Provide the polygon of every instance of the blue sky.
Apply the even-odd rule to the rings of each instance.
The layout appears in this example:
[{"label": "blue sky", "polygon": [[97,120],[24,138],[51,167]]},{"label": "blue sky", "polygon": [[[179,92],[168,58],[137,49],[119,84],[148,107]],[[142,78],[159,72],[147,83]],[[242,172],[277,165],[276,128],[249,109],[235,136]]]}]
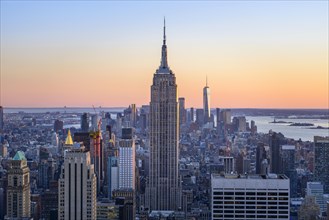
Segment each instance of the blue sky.
[{"label": "blue sky", "polygon": [[[279,90],[285,91],[298,90],[298,85],[309,89],[300,93],[295,93],[285,100],[281,95],[267,104],[266,97],[255,97],[260,102],[253,107],[287,106],[289,102],[294,107],[322,107],[328,105],[326,93],[328,85],[323,83],[327,80],[328,64],[328,1],[169,1],[1,1],[1,64],[2,86],[1,95],[5,104],[15,106],[28,104],[16,98],[24,94],[17,91],[12,91],[12,87],[24,87],[23,83],[18,83],[17,79],[25,79],[31,90],[31,96],[42,98],[39,94],[44,92],[44,88],[34,82],[39,78],[49,88],[55,88],[54,84],[70,80],[75,81],[80,73],[87,78],[97,77],[118,84],[124,79],[119,76],[130,77],[133,82],[144,83],[140,88],[134,86],[138,97],[131,97],[123,92],[109,89],[109,92],[122,94],[127,103],[110,96],[112,102],[100,98],[97,103],[107,106],[129,105],[135,98],[138,104],[143,104],[148,102],[149,86],[155,69],[159,66],[163,19],[165,15],[167,26],[167,37],[169,64],[177,75],[181,95],[186,97],[192,105],[200,106],[202,101],[200,91],[208,74],[213,96],[212,103],[221,106],[235,106],[248,107],[228,85],[234,83],[241,89],[241,93],[246,94],[251,98],[256,94],[264,93],[268,96],[273,96],[274,86],[266,88],[261,85],[275,82],[276,77],[285,79]],[[73,86],[73,91],[79,90],[79,84],[84,85],[88,81],[81,81],[75,86],[62,84],[63,90]],[[303,98],[307,96],[311,102],[303,106]],[[48,105],[66,105],[59,100]],[[89,105],[89,103],[78,102],[72,105]],[[94,88],[93,92],[103,93],[105,91]],[[262,90],[247,89],[260,86]],[[121,89],[112,84],[111,88]],[[196,91],[188,84],[196,86]],[[311,100],[321,96],[316,102]],[[49,92],[48,96],[57,96]]]}]

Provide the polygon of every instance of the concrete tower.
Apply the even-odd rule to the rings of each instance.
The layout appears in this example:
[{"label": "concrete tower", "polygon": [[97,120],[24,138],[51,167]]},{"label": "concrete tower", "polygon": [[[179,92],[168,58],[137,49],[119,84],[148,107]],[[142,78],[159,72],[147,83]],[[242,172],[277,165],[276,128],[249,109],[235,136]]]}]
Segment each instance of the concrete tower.
[{"label": "concrete tower", "polygon": [[203,89],[203,102],[204,118],[204,123],[206,123],[210,121],[210,88],[208,86],[208,81],[206,77],[206,85]]},{"label": "concrete tower", "polygon": [[153,84],[151,88],[150,117],[150,169],[148,186],[146,190],[146,206],[150,211],[155,210],[178,210],[181,205],[181,190],[178,165],[179,153],[178,148],[179,126],[178,111],[177,88],[175,75],[169,68],[167,60],[167,51],[165,29],[165,24],[164,26],[164,36],[162,48],[162,56],[160,65],[153,77]]},{"label": "concrete tower", "polygon": [[97,179],[94,170],[94,166],[91,162],[90,154],[89,151],[85,151],[84,145],[83,147],[77,148],[73,148],[65,154],[64,164],[62,165],[61,178],[59,179],[58,202],[58,219],[96,219],[96,183]]},{"label": "concrete tower", "polygon": [[30,218],[30,171],[27,165],[27,161],[23,152],[19,150],[11,161],[10,161],[8,173],[7,201],[7,218],[11,219]]}]

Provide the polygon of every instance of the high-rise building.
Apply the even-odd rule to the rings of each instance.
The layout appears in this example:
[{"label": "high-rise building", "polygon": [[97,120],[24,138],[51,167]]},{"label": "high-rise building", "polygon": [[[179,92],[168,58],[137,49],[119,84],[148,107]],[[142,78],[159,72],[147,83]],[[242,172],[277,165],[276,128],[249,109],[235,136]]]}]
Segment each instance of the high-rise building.
[{"label": "high-rise building", "polygon": [[88,132],[89,130],[89,114],[87,113],[83,113],[81,116],[80,125],[81,123],[81,131],[84,132]]},{"label": "high-rise building", "polygon": [[51,139],[51,142],[53,146],[58,147],[59,145],[59,140],[58,136],[56,132],[53,132]]},{"label": "high-rise building", "polygon": [[153,78],[153,84],[151,88],[150,117],[150,130],[149,134],[150,142],[150,166],[149,181],[146,190],[146,206],[150,211],[155,210],[178,210],[181,206],[181,187],[179,175],[178,161],[179,157],[178,139],[179,137],[179,128],[177,90],[176,79],[174,74],[168,66],[167,57],[167,51],[165,29],[164,25],[164,36],[162,48],[162,54],[161,63]]},{"label": "high-rise building", "polygon": [[132,104],[130,105],[131,111],[130,119],[131,125],[132,127],[136,127],[137,115],[137,111],[136,104]]},{"label": "high-rise building", "polygon": [[108,174],[107,172],[108,181],[107,179],[108,185],[107,183],[108,189],[108,198],[111,199],[112,199],[112,193],[114,190],[119,188],[119,167],[118,160],[117,156],[116,156],[113,155],[108,157],[107,170]]},{"label": "high-rise building", "polygon": [[284,175],[240,175],[230,174],[220,175],[212,174],[211,181],[211,198],[212,220],[221,219],[273,219],[288,220],[290,215],[289,210],[289,179]]},{"label": "high-rise building", "polygon": [[7,198],[7,218],[11,219],[28,218],[30,217],[30,208],[31,204],[30,199],[30,171],[27,165],[27,161],[23,152],[19,150],[15,155],[13,159],[9,163],[8,175]]},{"label": "high-rise building", "polygon": [[179,100],[179,121],[180,125],[186,123],[186,114],[185,103],[185,99],[184,97],[180,97]]},{"label": "high-rise building", "polygon": [[270,165],[271,173],[275,173],[278,174],[282,173],[282,160],[280,150],[283,143],[284,136],[280,133],[278,133],[270,131],[269,136],[269,140],[270,154],[270,161],[271,167]]},{"label": "high-rise building", "polygon": [[84,146],[82,146],[77,148],[73,148],[66,152],[63,165],[61,171],[61,178],[59,179],[58,202],[58,218],[67,220],[68,219],[96,219],[96,198],[97,188],[96,183],[97,179],[94,170],[94,166],[91,162],[90,154],[89,151],[85,151]]},{"label": "high-rise building", "polygon": [[151,108],[147,105],[142,105],[140,112],[140,116],[139,119],[140,126],[142,130],[143,131],[144,131],[148,128],[149,124],[149,109]]},{"label": "high-rise building", "polygon": [[315,168],[314,177],[315,181],[318,181],[322,183],[324,187],[324,193],[327,194],[329,193],[329,142],[329,136],[325,137],[315,136],[314,139],[315,159]]},{"label": "high-rise building", "polygon": [[190,110],[190,114],[191,122],[194,122],[194,117],[195,119],[194,112],[194,108],[191,108]]},{"label": "high-rise building", "polygon": [[135,189],[135,141],[133,138],[132,132],[132,128],[123,128],[122,131],[122,138],[119,142],[119,158],[118,156],[119,162],[119,182],[118,187],[120,188],[124,188]]},{"label": "high-rise building", "polygon": [[61,130],[63,130],[64,124],[65,123],[61,120],[56,119],[54,123],[54,131],[57,132]]},{"label": "high-rise building", "polygon": [[234,130],[237,132],[245,132],[247,127],[246,124],[246,120],[245,116],[238,116],[233,118],[233,122]]},{"label": "high-rise building", "polygon": [[203,126],[205,122],[204,119],[204,109],[196,109],[196,122],[199,126]]},{"label": "high-rise building", "polygon": [[41,212],[41,219],[45,219],[54,220],[58,219],[58,181],[54,180],[52,180],[49,184],[49,189],[45,190],[41,195],[41,208],[40,206]]},{"label": "high-rise building", "polygon": [[324,200],[323,193],[324,195],[324,189],[323,185],[319,182],[307,182],[306,193],[307,196],[314,196],[317,204],[319,205],[321,212],[325,212],[326,208],[326,203]]},{"label": "high-rise building", "polygon": [[260,174],[264,175],[268,173],[269,173],[268,167],[263,167],[266,161],[267,165],[268,164],[269,154],[269,148],[267,145],[266,147],[264,143],[259,143],[257,144],[256,155],[256,174]]},{"label": "high-rise building", "polygon": [[90,135],[90,150],[91,160],[95,167],[94,167],[97,178],[97,191],[99,194],[101,190],[102,192],[103,186],[103,175],[104,155],[104,151],[102,141],[102,134],[100,130],[100,125],[99,125],[96,131],[91,132]]},{"label": "high-rise building", "polygon": [[114,190],[113,195],[116,205],[118,205],[119,211],[119,219],[122,220],[128,220],[135,219],[136,206],[135,199],[135,192],[133,189],[127,188],[129,189],[122,189]]},{"label": "high-rise building", "polygon": [[293,145],[282,145],[281,149],[282,167],[282,173],[286,175],[290,180],[290,187],[291,191],[290,192],[290,196],[293,198],[297,197],[297,172],[295,168],[295,151],[296,153],[295,146]]},{"label": "high-rise building", "polygon": [[203,102],[204,118],[204,123],[206,123],[210,121],[210,88],[208,86],[208,81],[206,78],[206,85],[203,89]]},{"label": "high-rise building", "polygon": [[4,125],[4,119],[3,112],[3,108],[4,107],[0,106],[0,132],[3,131]]}]

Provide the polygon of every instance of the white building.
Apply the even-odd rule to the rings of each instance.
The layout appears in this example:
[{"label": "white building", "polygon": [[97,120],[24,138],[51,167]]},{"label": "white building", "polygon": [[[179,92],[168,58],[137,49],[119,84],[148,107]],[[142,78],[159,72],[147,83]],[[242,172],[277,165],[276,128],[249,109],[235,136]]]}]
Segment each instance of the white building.
[{"label": "white building", "polygon": [[222,219],[273,219],[288,220],[290,215],[289,210],[289,189],[290,191],[289,179],[284,175],[269,174],[268,176],[264,175],[232,175],[228,174],[222,175],[213,174],[211,180],[211,200],[212,218],[213,220]]},{"label": "white building", "polygon": [[64,163],[62,166],[61,174],[61,178],[59,179],[58,204],[58,219],[96,219],[96,193],[97,191],[96,176],[94,172],[94,166],[92,163],[91,165],[90,152],[85,150],[83,146],[78,148],[73,148],[65,153]]},{"label": "white building", "polygon": [[118,162],[119,168],[119,188],[128,188],[135,189],[135,141],[136,140],[128,138],[130,139],[123,139],[119,140],[119,164]]}]

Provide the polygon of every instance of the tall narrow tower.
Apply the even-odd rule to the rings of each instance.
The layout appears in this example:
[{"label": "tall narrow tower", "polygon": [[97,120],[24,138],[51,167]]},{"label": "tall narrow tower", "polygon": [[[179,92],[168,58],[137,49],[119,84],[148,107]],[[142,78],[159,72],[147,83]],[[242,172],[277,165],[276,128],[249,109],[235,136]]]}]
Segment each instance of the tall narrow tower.
[{"label": "tall narrow tower", "polygon": [[206,85],[203,89],[203,101],[204,117],[204,123],[206,123],[210,121],[210,88],[208,86],[208,81],[206,77]]},{"label": "tall narrow tower", "polygon": [[181,189],[178,170],[178,163],[179,155],[178,148],[179,126],[178,111],[177,88],[175,75],[169,68],[167,60],[167,51],[165,29],[165,24],[164,27],[164,37],[163,41],[161,62],[159,67],[153,77],[153,84],[151,88],[150,117],[150,169],[148,186],[146,192],[146,206],[150,211],[155,210],[178,210],[181,205]]},{"label": "tall narrow tower", "polygon": [[27,161],[23,152],[19,150],[15,155],[13,159],[9,162],[8,177],[7,200],[7,217],[10,219],[30,218],[30,171],[27,165]]}]

